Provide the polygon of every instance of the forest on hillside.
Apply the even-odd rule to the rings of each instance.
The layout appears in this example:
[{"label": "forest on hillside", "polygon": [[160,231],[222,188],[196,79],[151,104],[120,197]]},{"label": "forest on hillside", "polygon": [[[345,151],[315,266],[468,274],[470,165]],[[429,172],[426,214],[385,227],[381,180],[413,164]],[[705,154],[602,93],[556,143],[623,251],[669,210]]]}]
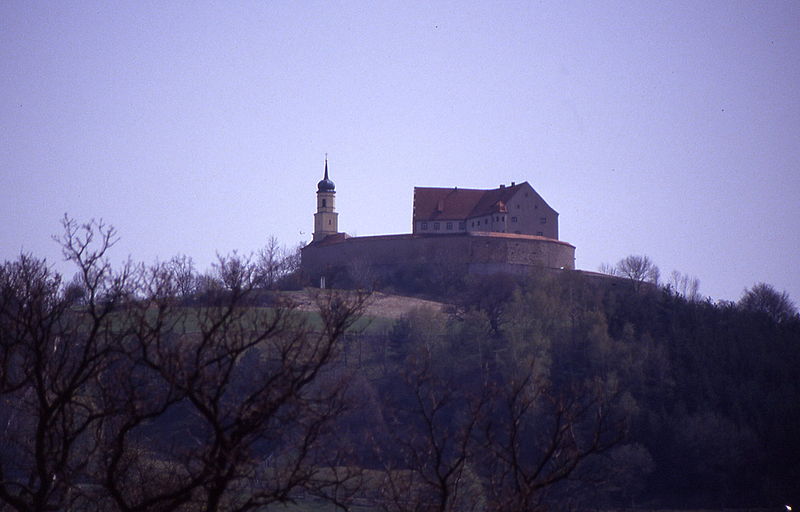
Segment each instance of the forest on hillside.
[{"label": "forest on hillside", "polygon": [[[794,373],[800,362],[800,317],[788,296],[763,283],[752,286],[738,302],[712,301],[698,294],[698,281],[674,272],[667,284],[658,284],[658,269],[648,258],[633,256],[603,269],[613,277],[601,277],[594,273],[545,271],[524,276],[456,276],[443,269],[416,270],[411,290],[408,279],[390,280],[385,285],[417,293],[433,293],[458,305],[450,316],[419,311],[399,320],[386,335],[399,369],[422,357],[447,366],[444,372],[457,386],[489,377],[507,385],[516,375],[532,373],[546,389],[560,397],[583,398],[591,386],[602,386],[602,403],[623,418],[623,438],[591,458],[562,485],[578,507],[693,508],[731,508],[773,506],[797,502],[800,495],[800,381]],[[556,493],[561,504],[564,494]]]},{"label": "forest on hillside", "polygon": [[110,266],[106,253],[117,238],[113,228],[94,222],[81,225],[65,217],[60,244],[77,273],[65,280],[44,261],[28,254],[0,265],[0,510],[36,511],[51,510],[272,510],[277,504],[323,502],[339,510],[426,511],[526,511],[541,510],[775,507],[800,502],[800,382],[794,374],[800,363],[800,318],[789,298],[767,285],[756,284],[736,303],[706,301],[693,286],[658,285],[653,272],[618,264],[619,277],[601,277],[578,272],[541,272],[523,276],[465,276],[437,267],[411,267],[377,285],[382,289],[434,298],[451,305],[444,312],[418,308],[390,322],[361,318],[371,297],[361,275],[340,278],[353,290],[316,290],[317,315],[303,312],[277,289],[303,285],[295,256],[272,243],[252,259],[226,255],[207,273],[198,273],[186,256],[153,265]]}]

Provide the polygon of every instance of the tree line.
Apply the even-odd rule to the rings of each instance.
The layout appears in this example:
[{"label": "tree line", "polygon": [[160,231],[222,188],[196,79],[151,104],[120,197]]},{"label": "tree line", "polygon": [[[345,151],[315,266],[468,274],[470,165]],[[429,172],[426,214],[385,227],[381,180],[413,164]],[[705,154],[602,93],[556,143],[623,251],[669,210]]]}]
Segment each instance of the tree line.
[{"label": "tree line", "polygon": [[0,275],[0,509],[26,511],[61,510],[254,510],[274,502],[284,502],[299,489],[323,497],[344,480],[322,472],[337,455],[331,426],[343,409],[344,378],[330,370],[337,357],[339,340],[357,316],[364,299],[359,296],[317,295],[320,313],[315,326],[288,304],[267,309],[255,307],[253,290],[264,282],[257,274],[258,267],[238,257],[221,257],[211,275],[197,276],[182,258],[150,266],[129,263],[115,270],[106,257],[117,238],[114,229],[96,221],[82,225],[66,218],[61,243],[65,257],[78,269],[75,279],[68,284],[43,261],[26,254],[1,266]]},{"label": "tree line", "polygon": [[663,281],[659,269],[648,257],[633,255],[601,269],[604,273],[541,271],[523,275],[469,276],[442,267],[411,265],[381,279],[379,287],[441,300],[455,305],[447,315],[418,311],[398,320],[384,335],[389,356],[398,369],[409,363],[409,350],[418,345],[435,354],[433,360],[446,362],[449,374],[467,390],[466,384],[496,377],[509,390],[508,378],[519,373],[536,375],[549,388],[573,397],[592,383],[603,383],[610,401],[625,420],[623,440],[586,462],[567,479],[575,482],[552,487],[546,493],[563,505],[563,488],[570,488],[569,497],[585,506],[673,508],[700,508],[776,506],[799,501],[797,481],[800,476],[800,381],[794,373],[800,362],[800,316],[788,295],[763,282],[751,286],[737,302],[711,300],[700,295],[698,279],[674,271]]},{"label": "tree line", "polygon": [[405,269],[379,286],[422,294],[452,304],[446,312],[417,309],[382,327],[358,321],[370,299],[364,289],[314,292],[315,312],[303,311],[275,289],[303,286],[296,251],[284,251],[274,239],[255,257],[221,256],[209,272],[199,274],[186,256],[151,265],[129,262],[116,269],[107,260],[117,234],[99,221],[80,224],[65,217],[59,243],[78,273],[67,282],[44,261],[25,254],[0,266],[0,510],[36,511],[51,510],[270,510],[274,505],[318,500],[340,510],[425,511],[517,511],[609,507],[724,507],[774,505],[796,498],[795,484],[800,473],[800,386],[792,374],[800,359],[800,321],[790,299],[767,285],[754,285],[738,303],[715,303],[701,298],[693,281],[677,273],[662,287],[649,259],[618,264],[619,279],[575,272],[540,272],[522,276],[463,276],[437,267]]},{"label": "tree line", "polygon": [[548,490],[566,481],[586,459],[606,451],[620,441],[625,417],[614,407],[614,392],[600,382],[587,382],[564,394],[536,370],[533,356],[506,368],[491,364],[489,356],[459,361],[459,344],[432,338],[392,344],[392,352],[347,364],[347,347],[361,334],[352,329],[370,295],[360,291],[315,293],[316,313],[311,315],[269,288],[292,282],[291,254],[276,255],[268,250],[252,260],[234,255],[220,257],[210,272],[198,274],[187,257],[149,265],[129,262],[116,269],[107,258],[117,238],[115,230],[99,221],[80,224],[66,217],[58,243],[78,272],[67,282],[44,261],[26,253],[0,267],[0,509],[24,511],[71,510],[171,511],[176,510],[266,510],[272,505],[315,499],[346,511],[358,505],[376,510],[538,510]]},{"label": "tree line", "polygon": [[800,466],[800,382],[793,371],[800,362],[800,316],[787,294],[761,282],[746,290],[739,302],[713,301],[699,295],[697,280],[674,272],[666,283],[660,283],[658,268],[645,256],[630,256],[616,264],[616,278],[611,279],[578,273],[512,279],[476,278],[464,289],[475,290],[464,298],[465,308],[483,312],[488,318],[487,326],[501,343],[531,349],[531,342],[543,344],[542,356],[549,362],[550,378],[561,385],[577,374],[615,379],[629,408],[630,425],[625,444],[617,448],[619,469],[627,463],[638,469],[622,479],[628,484],[607,487],[602,498],[607,504],[660,507],[709,507],[776,506],[797,501]]}]

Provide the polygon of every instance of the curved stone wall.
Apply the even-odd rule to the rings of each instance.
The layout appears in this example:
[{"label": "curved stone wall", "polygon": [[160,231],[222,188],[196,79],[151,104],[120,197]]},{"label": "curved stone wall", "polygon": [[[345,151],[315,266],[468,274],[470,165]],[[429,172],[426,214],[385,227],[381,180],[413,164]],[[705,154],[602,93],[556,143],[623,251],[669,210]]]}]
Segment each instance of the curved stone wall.
[{"label": "curved stone wall", "polygon": [[568,243],[543,237],[500,233],[479,233],[474,232],[449,235],[430,236],[409,234],[357,237],[347,237],[341,234],[329,237],[323,241],[311,243],[302,250],[302,270],[314,281],[334,269],[366,269],[380,273],[389,272],[402,266],[424,264],[450,266],[463,272],[476,274],[509,273],[523,273],[533,268],[575,269],[575,247]]}]

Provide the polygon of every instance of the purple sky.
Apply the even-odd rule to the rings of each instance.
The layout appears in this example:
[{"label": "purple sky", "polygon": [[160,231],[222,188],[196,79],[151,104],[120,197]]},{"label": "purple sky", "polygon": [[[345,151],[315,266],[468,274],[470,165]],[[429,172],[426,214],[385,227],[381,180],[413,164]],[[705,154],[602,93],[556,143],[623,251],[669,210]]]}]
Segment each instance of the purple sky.
[{"label": "purple sky", "polygon": [[336,188],[340,230],[359,235],[410,232],[413,186],[485,188],[527,180],[560,214],[560,237],[576,246],[577,267],[590,270],[630,254],[648,254],[667,275],[673,268],[700,278],[703,295],[736,301],[744,289],[762,280],[800,300],[800,29],[800,4],[796,1],[574,2],[235,2],[36,2],[0,1],[0,217],[0,259],[14,259],[22,249],[57,262],[61,254],[50,236],[59,232],[59,221],[65,212],[79,220],[101,218],[117,227],[122,239],[112,254],[113,261],[166,259],[178,253],[191,255],[202,270],[218,251],[248,253],[264,245],[270,234],[289,246],[311,239],[315,194],[326,151]]}]

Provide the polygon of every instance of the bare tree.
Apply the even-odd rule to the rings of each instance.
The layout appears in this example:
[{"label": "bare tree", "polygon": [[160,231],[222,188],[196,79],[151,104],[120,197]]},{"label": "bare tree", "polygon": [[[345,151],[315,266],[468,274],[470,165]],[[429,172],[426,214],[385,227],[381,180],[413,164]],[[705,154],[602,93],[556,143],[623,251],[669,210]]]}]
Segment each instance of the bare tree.
[{"label": "bare tree", "polygon": [[61,291],[61,279],[45,262],[23,254],[16,262],[5,263],[0,271],[0,358],[2,365],[0,379],[0,397],[3,403],[2,443],[0,447],[0,499],[14,510],[25,511],[68,509],[76,498],[75,487],[82,480],[96,450],[93,433],[105,413],[96,408],[96,381],[113,361],[119,337],[114,327],[113,311],[127,298],[124,292],[132,275],[132,267],[126,266],[120,273],[113,273],[105,258],[106,252],[116,241],[115,230],[98,221],[80,225],[65,217],[63,222],[64,234],[60,239],[65,257],[77,265],[78,283],[84,291],[84,305],[73,307],[74,301]]},{"label": "bare tree", "polygon": [[98,221],[80,225],[65,217],[64,234],[59,239],[66,258],[76,264],[85,296],[82,303],[64,300],[60,278],[41,261],[25,256],[0,268],[0,390],[2,429],[0,440],[0,503],[19,511],[82,509],[137,511],[176,510],[255,510],[271,503],[293,501],[300,491],[327,498],[342,508],[358,472],[349,470],[347,456],[332,441],[334,423],[347,406],[343,395],[349,379],[336,367],[342,337],[359,315],[366,296],[329,293],[317,295],[318,320],[310,321],[288,302],[269,309],[253,307],[252,291],[257,284],[254,265],[235,255],[218,259],[203,306],[185,307],[186,287],[198,281],[186,259],[148,267],[128,263],[115,272],[105,256],[116,240],[115,230]]},{"label": "bare tree", "polygon": [[700,280],[696,277],[691,277],[676,270],[674,270],[670,273],[668,285],[673,292],[683,297],[689,301],[694,302],[701,300],[702,297],[699,292]]},{"label": "bare tree", "polygon": [[167,264],[168,269],[175,282],[176,287],[175,292],[184,299],[189,299],[195,296],[198,291],[199,281],[192,258],[184,255],[173,257]]},{"label": "bare tree", "polygon": [[517,287],[517,281],[510,274],[498,274],[489,276],[479,276],[469,279],[462,300],[465,307],[473,308],[486,314],[493,333],[499,334],[504,317]]},{"label": "bare tree", "polygon": [[623,420],[613,418],[608,398],[600,385],[557,391],[541,378],[534,377],[533,364],[530,370],[506,383],[495,386],[492,395],[491,408],[482,427],[483,432],[480,467],[486,472],[487,510],[498,512],[512,510],[522,512],[544,510],[547,493],[573,475],[589,457],[602,453],[622,440],[624,432]]},{"label": "bare tree", "polygon": [[634,289],[637,293],[641,290],[644,283],[649,283],[653,285],[657,285],[660,277],[660,272],[658,268],[647,255],[631,255],[619,261],[616,265],[616,275],[628,278],[631,282]]},{"label": "bare tree", "polygon": [[783,323],[798,317],[797,309],[786,292],[778,292],[775,288],[768,284],[764,283],[758,283],[751,288],[746,290],[738,303],[739,307],[747,311],[751,311],[763,313],[777,323]]},{"label": "bare tree", "polygon": [[469,464],[474,446],[473,439],[484,405],[481,396],[472,396],[446,380],[442,380],[431,367],[430,358],[422,357],[409,361],[409,369],[404,378],[408,394],[406,403],[396,408],[393,422],[394,426],[384,458],[385,471],[381,485],[381,509],[387,512],[446,512],[479,510],[482,505],[480,498],[482,491],[480,483]]},{"label": "bare tree", "polygon": [[[299,491],[333,498],[343,474],[330,467],[328,458],[341,458],[341,454],[328,450],[332,424],[345,411],[344,392],[347,381],[332,373],[342,336],[356,318],[365,297],[354,295],[344,298],[331,293],[317,296],[322,327],[311,326],[289,303],[269,310],[252,308],[248,298],[257,282],[254,267],[238,257],[225,257],[216,264],[216,278],[225,288],[210,306],[176,311],[173,306],[170,275],[154,270],[145,296],[130,313],[132,318],[127,361],[121,374],[113,375],[104,391],[109,408],[122,403],[127,404],[107,421],[103,447],[106,456],[99,465],[98,479],[107,491],[109,500],[117,510],[254,510],[276,502],[292,501]],[[159,439],[164,428],[173,431],[171,436]]]},{"label": "bare tree", "polygon": [[589,460],[616,445],[623,439],[625,431],[624,417],[616,413],[613,403],[615,395],[598,382],[557,390],[542,378],[534,376],[532,364],[516,378],[505,380],[497,374],[493,383],[463,383],[437,376],[439,372],[423,359],[411,360],[405,380],[406,394],[401,397],[390,422],[391,430],[384,453],[385,469],[383,473],[381,509],[387,512],[430,511],[538,511],[554,505],[546,499],[558,487],[579,474]]},{"label": "bare tree", "polygon": [[613,276],[618,276],[618,271],[616,266],[612,264],[608,263],[601,263],[598,268],[598,271],[605,274]]},{"label": "bare tree", "polygon": [[300,259],[299,246],[293,251],[287,250],[284,246],[280,245],[276,237],[270,236],[265,247],[258,251],[256,261],[256,276],[259,286],[270,289],[275,289],[288,276],[299,269]]}]

